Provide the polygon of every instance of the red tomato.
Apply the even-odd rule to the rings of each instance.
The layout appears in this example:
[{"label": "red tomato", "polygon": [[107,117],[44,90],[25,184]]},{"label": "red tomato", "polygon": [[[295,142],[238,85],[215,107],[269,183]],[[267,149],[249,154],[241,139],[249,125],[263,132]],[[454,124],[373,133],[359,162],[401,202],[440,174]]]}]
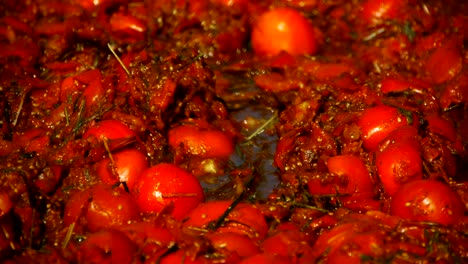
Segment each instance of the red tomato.
[{"label": "red tomato", "polygon": [[135,198],[120,188],[113,188],[109,185],[96,185],[91,188],[92,195],[92,199],[86,211],[87,227],[91,232],[94,232],[104,228],[118,226],[132,222],[140,219],[140,213],[136,205]]},{"label": "red tomato", "polygon": [[418,133],[418,130],[413,126],[408,126],[403,126],[398,128],[393,131],[382,141],[380,143],[378,146],[377,152],[381,152],[389,146],[399,142],[406,142],[413,145],[415,149],[420,150],[420,137]]},{"label": "red tomato", "polygon": [[209,262],[202,258],[196,258],[194,259],[187,255],[187,253],[182,250],[178,250],[175,252],[167,255],[163,257],[160,261],[155,263],[164,264],[174,264],[178,263],[189,264],[202,264],[207,263]]},{"label": "red tomato", "polygon": [[127,138],[136,136],[136,133],[127,126],[121,122],[116,120],[103,120],[98,122],[92,126],[82,135],[86,139],[90,137],[94,137],[100,140],[106,139],[107,140]]},{"label": "red tomato", "polygon": [[117,230],[111,229],[107,229],[99,232],[90,234],[84,242],[79,246],[78,257],[78,263],[118,263],[127,264],[133,263],[136,259],[137,247],[125,234]]},{"label": "red tomato", "polygon": [[309,252],[313,249],[308,245],[305,235],[298,229],[286,229],[288,230],[283,230],[265,239],[262,244],[263,250],[266,253],[273,255],[277,255],[287,257],[292,257],[296,258],[302,256],[305,252]]},{"label": "red tomato", "polygon": [[314,54],[318,48],[318,42],[316,38],[316,33],[314,28],[310,21],[299,12],[290,8],[277,8],[266,12],[260,16],[254,25],[251,35],[251,40],[254,51],[257,55],[265,55],[270,56],[278,54],[283,51],[287,52],[293,55],[310,54]]},{"label": "red tomato", "polygon": [[434,180],[416,180],[403,185],[393,197],[391,204],[391,214],[410,220],[419,221],[427,221],[434,222],[446,225],[454,224],[464,218],[465,206],[458,194],[447,185],[441,182]]},{"label": "red tomato", "polygon": [[403,126],[408,125],[408,120],[397,108],[389,106],[383,105],[379,105],[374,107],[366,109],[362,114],[358,122],[361,132],[364,148],[369,151],[375,151],[379,143],[388,136],[391,132],[399,127]]},{"label": "red tomato", "polygon": [[457,44],[453,41],[446,41],[442,46],[437,48],[430,56],[426,62],[425,67],[426,71],[432,79],[434,83],[438,84],[442,83],[451,79],[459,73],[460,73],[463,67],[463,58],[460,49]]},{"label": "red tomato", "polygon": [[381,182],[387,195],[392,196],[397,192],[401,185],[407,182],[415,180],[422,179],[422,160],[419,148],[413,141],[406,140],[406,141],[397,142],[389,146],[382,151],[377,153],[376,160],[377,171]]},{"label": "red tomato", "polygon": [[[268,226],[264,216],[260,210],[252,205],[243,203],[241,203],[234,207],[234,208],[226,217],[223,224],[218,228],[218,232],[234,232],[247,235],[251,238],[259,239],[263,239],[266,235],[268,231]],[[191,212],[184,223],[184,226],[190,228],[190,227],[207,228],[211,224],[215,224],[218,220],[226,211],[232,203],[231,201],[221,200],[217,201],[211,201],[204,203],[202,203]]]},{"label": "red tomato", "polygon": [[457,138],[457,134],[454,126],[453,123],[437,114],[432,114],[430,115],[425,117],[428,123],[428,130],[432,133],[434,133],[442,136],[452,142],[455,142]]},{"label": "red tomato", "polygon": [[13,205],[13,204],[7,192],[2,190],[1,192],[0,190],[0,217],[1,217],[7,213],[9,212]]},{"label": "red tomato", "polygon": [[310,180],[308,183],[309,192],[313,194],[334,194],[338,192],[340,194],[348,194],[363,193],[373,196],[373,184],[369,173],[363,161],[358,157],[351,155],[340,155],[329,158],[327,162],[327,166],[329,171],[334,178],[332,181],[324,183],[320,178]]},{"label": "red tomato", "polygon": [[245,259],[238,263],[241,264],[293,264],[292,259],[291,261],[288,257],[271,255],[272,254],[266,253],[262,253],[255,255]]},{"label": "red tomato", "polygon": [[[113,163],[111,166],[110,162],[110,158],[105,159],[100,161],[97,165],[97,172],[103,183],[114,184],[118,182],[125,182],[130,190],[133,190],[133,187],[137,181],[137,180],[143,171],[148,168],[148,162],[145,157],[143,153],[136,149],[131,148],[122,150],[112,155]],[[112,172],[112,165],[115,169],[115,176]]]},{"label": "red tomato", "polygon": [[247,236],[242,234],[231,232],[223,232],[221,233],[217,232],[207,234],[206,236],[210,241],[213,248],[217,251],[222,253],[227,252],[223,255],[236,254],[242,258],[249,257],[260,253],[259,248],[253,240]]},{"label": "red tomato", "polygon": [[384,250],[384,243],[385,235],[381,233],[376,230],[372,230],[367,232],[357,234],[352,237],[347,239],[338,247],[336,247],[329,252],[327,259],[327,263],[341,263],[358,264],[362,263],[362,257],[367,256],[371,258],[377,258],[383,254]]},{"label": "red tomato", "polygon": [[70,224],[75,223],[83,216],[92,198],[92,195],[89,189],[85,189],[87,190],[74,192],[68,199],[66,205],[65,205],[63,221],[65,226],[69,226]]},{"label": "red tomato", "polygon": [[175,243],[175,238],[173,234],[166,228],[158,227],[153,223],[145,222],[135,222],[128,225],[119,226],[119,230],[125,233],[139,248],[145,259],[145,263],[157,263],[157,260],[171,248]]},{"label": "red tomato", "polygon": [[394,92],[401,92],[409,90],[414,90],[420,92],[425,91],[423,90],[429,89],[426,84],[421,81],[417,80],[409,81],[397,78],[387,77],[381,81],[381,89],[382,93],[386,94]]},{"label": "red tomato", "polygon": [[141,175],[134,187],[134,193],[138,205],[142,212],[149,213],[154,212],[158,213],[168,207],[173,207],[171,213],[174,218],[181,219],[200,203],[204,201],[204,192],[199,182],[195,176],[173,164],[161,163],[145,170]]},{"label": "red tomato", "polygon": [[111,17],[109,22],[112,31],[120,36],[126,37],[129,36],[139,39],[144,39],[147,28],[146,29],[146,24],[142,21],[133,16],[128,14],[124,14],[123,12],[115,12]]},{"label": "red tomato", "polygon": [[168,137],[169,145],[176,150],[182,150],[184,154],[190,154],[205,158],[227,158],[234,152],[234,146],[233,139],[225,133],[210,126],[202,121],[196,120],[188,120],[185,124],[172,128],[169,132]]},{"label": "red tomato", "polygon": [[109,185],[96,185],[91,188],[74,193],[68,200],[65,209],[63,221],[66,227],[73,223],[83,223],[88,230],[94,232],[104,228],[118,226],[132,222],[140,219],[140,213],[138,209],[135,205],[134,197],[127,193],[122,188],[113,188]]},{"label": "red tomato", "polygon": [[363,21],[367,24],[373,25],[381,23],[386,20],[390,20],[395,19],[400,15],[402,10],[406,5],[406,1],[402,0],[369,0],[363,4],[362,9],[362,13],[361,11]]}]

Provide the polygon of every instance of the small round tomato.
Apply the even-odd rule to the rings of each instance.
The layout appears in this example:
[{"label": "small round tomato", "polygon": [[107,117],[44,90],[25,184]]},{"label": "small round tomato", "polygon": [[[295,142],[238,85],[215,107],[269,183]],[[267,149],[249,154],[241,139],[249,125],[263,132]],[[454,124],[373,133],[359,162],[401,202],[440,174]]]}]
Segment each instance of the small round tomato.
[{"label": "small round tomato", "polygon": [[419,221],[427,221],[434,222],[446,225],[454,224],[464,218],[465,207],[459,195],[446,184],[435,180],[416,180],[403,185],[393,197],[391,204],[391,214],[410,220]]},{"label": "small round tomato", "polygon": [[276,55],[283,51],[293,55],[314,54],[318,48],[318,42],[316,38],[316,32],[311,22],[300,13],[294,9],[288,8],[276,8],[262,14],[255,23],[251,35],[251,41],[255,54],[262,56],[266,55],[269,56]]},{"label": "small round tomato", "polygon": [[173,128],[169,132],[168,137],[169,145],[177,151],[182,150],[183,154],[190,154],[205,158],[228,158],[234,151],[233,139],[223,132],[212,127],[208,124],[199,120],[187,120],[184,124]]},{"label": "small round tomato", "polygon": [[[102,160],[98,163],[96,168],[97,172],[103,183],[112,184],[120,182],[125,182],[130,190],[133,190],[133,187],[139,177],[144,170],[148,168],[148,162],[146,159],[144,154],[136,149],[130,148],[128,149],[121,150],[116,153],[112,155],[113,164],[111,164],[110,158]],[[115,168],[115,174],[111,171]]]},{"label": "small round tomato", "polygon": [[195,176],[173,164],[162,163],[147,169],[141,174],[137,183],[135,184],[133,193],[142,212],[146,213],[150,213],[154,212],[159,213],[164,209],[168,207],[172,207],[171,213],[174,218],[181,219],[200,203],[204,201],[204,193],[199,181]]},{"label": "small round tomato", "polygon": [[403,126],[408,125],[408,120],[397,108],[385,105],[379,105],[374,107],[366,109],[362,114],[358,121],[358,125],[361,131],[364,148],[369,151],[374,151],[377,147],[380,142],[388,136],[391,132],[399,127]]},{"label": "small round tomato", "polygon": [[378,175],[387,195],[391,196],[395,194],[402,184],[415,180],[422,179],[422,158],[418,146],[416,146],[414,142],[410,140],[397,142],[389,146],[382,151],[376,154],[376,164]]},{"label": "small round tomato", "polygon": [[96,123],[92,126],[83,134],[83,138],[86,139],[92,137],[102,140],[107,139],[105,140],[118,139],[127,138],[136,136],[136,133],[127,126],[121,122],[117,120],[103,120]]},{"label": "small round tomato", "polygon": [[111,229],[107,229],[88,235],[86,240],[79,246],[78,256],[78,263],[129,263],[127,264],[133,263],[136,259],[137,247],[125,234],[117,230]]}]

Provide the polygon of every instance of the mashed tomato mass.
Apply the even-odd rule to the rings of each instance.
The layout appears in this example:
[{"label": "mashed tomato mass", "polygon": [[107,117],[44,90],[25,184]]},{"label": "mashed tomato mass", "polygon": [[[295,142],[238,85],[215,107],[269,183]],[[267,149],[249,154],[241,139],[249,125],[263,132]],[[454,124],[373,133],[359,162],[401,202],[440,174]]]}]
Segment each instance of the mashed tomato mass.
[{"label": "mashed tomato mass", "polygon": [[323,1],[268,0],[264,1],[178,0],[36,0],[3,0],[0,9],[0,263],[420,263],[468,263],[468,165],[468,5],[462,1],[409,0]]}]

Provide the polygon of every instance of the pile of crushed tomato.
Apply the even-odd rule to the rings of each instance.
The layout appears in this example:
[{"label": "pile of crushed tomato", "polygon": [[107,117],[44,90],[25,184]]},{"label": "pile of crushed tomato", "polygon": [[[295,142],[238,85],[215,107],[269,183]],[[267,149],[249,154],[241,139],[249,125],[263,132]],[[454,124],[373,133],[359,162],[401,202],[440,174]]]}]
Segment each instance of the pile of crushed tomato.
[{"label": "pile of crushed tomato", "polygon": [[0,12],[0,262],[9,263],[335,263],[468,263],[468,4],[463,1],[373,0],[356,1],[286,0],[249,1],[245,0],[2,0]]}]

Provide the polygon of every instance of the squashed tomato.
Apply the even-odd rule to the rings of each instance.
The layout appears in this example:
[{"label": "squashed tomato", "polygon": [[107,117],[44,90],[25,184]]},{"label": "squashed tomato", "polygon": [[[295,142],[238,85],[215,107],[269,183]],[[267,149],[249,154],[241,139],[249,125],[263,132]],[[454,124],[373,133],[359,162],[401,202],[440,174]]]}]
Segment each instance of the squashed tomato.
[{"label": "squashed tomato", "polygon": [[351,155],[341,155],[332,157],[327,160],[327,168],[333,179],[331,180],[323,180],[319,178],[314,178],[308,182],[308,188],[310,193],[315,194],[345,194],[352,195],[358,193],[363,194],[369,197],[373,196],[373,182],[364,162],[358,157]]},{"label": "squashed tomato", "polygon": [[403,185],[393,197],[391,205],[391,213],[394,215],[399,216],[405,219],[417,221],[427,221],[434,222],[446,225],[454,224],[462,220],[464,215],[465,207],[459,195],[447,185],[441,182],[434,180],[416,180]]},{"label": "squashed tomato", "polygon": [[136,202],[143,213],[160,213],[166,208],[170,211],[172,216],[177,219],[182,219],[192,210],[205,199],[204,193],[200,183],[195,176],[173,164],[162,163],[151,167],[143,171],[133,189],[133,194],[136,198]]},{"label": "squashed tomato", "polygon": [[374,107],[369,108],[363,111],[359,120],[357,124],[360,127],[363,143],[364,148],[369,151],[375,151],[379,143],[386,137],[394,130],[398,128],[409,124],[408,118],[404,115],[396,108],[391,106],[383,105],[379,105]]},{"label": "squashed tomato", "polygon": [[96,123],[92,126],[83,134],[83,138],[87,139],[88,138],[93,137],[99,140],[109,140],[127,138],[136,136],[136,133],[127,126],[120,121],[116,120],[103,120]]},{"label": "squashed tomato", "polygon": [[132,190],[140,175],[148,166],[148,162],[145,157],[145,156],[141,151],[131,148],[127,149],[121,150],[116,153],[112,154],[112,158],[107,158],[101,161],[97,165],[97,172],[102,181],[109,184],[123,183],[125,182],[129,189]]},{"label": "squashed tomato", "polygon": [[280,52],[284,51],[293,55],[314,54],[318,49],[318,43],[316,31],[311,22],[300,13],[294,9],[286,8],[277,8],[266,12],[259,17],[255,23],[251,35],[251,39],[253,48],[256,54],[262,56],[266,55],[270,56],[279,54]]},{"label": "squashed tomato", "polygon": [[268,227],[265,218],[259,209],[249,204],[243,203],[239,204],[232,208],[227,215],[223,216],[229,209],[232,204],[232,201],[217,200],[219,201],[211,201],[199,204],[187,217],[187,219],[184,223],[184,227],[189,228],[217,228],[218,232],[233,232],[242,234],[258,240],[263,238],[267,235]]},{"label": "squashed tomato", "polygon": [[417,147],[412,141],[401,141],[403,142],[398,142],[391,145],[376,154],[376,164],[378,175],[387,195],[391,196],[395,194],[402,184],[415,180],[422,179],[423,174],[422,171],[422,160],[418,145]]}]

